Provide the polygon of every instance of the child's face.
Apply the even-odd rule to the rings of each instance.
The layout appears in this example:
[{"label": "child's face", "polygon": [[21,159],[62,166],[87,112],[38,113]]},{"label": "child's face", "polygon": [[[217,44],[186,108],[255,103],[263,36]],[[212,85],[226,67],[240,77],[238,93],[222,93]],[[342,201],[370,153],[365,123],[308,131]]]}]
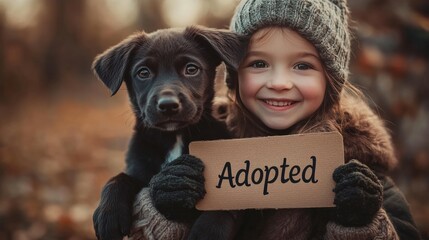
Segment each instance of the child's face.
[{"label": "child's face", "polygon": [[249,47],[248,53],[239,68],[239,94],[244,105],[248,110],[254,114],[269,128],[278,130],[287,129],[299,121],[308,117],[318,109],[321,105],[323,100],[326,87],[326,79],[323,67],[317,51],[314,46],[295,32],[286,28],[269,28],[267,29],[262,29],[253,34]]}]

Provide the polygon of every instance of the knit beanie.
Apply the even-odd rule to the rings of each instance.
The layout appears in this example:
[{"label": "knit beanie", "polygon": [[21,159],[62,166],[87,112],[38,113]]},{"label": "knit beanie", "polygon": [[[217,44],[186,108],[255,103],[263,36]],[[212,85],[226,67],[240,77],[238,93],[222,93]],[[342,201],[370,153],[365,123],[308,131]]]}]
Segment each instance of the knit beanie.
[{"label": "knit beanie", "polygon": [[258,30],[265,27],[272,26],[287,27],[297,32],[303,37],[313,44],[318,51],[321,58],[327,71],[334,79],[334,81],[342,86],[348,77],[348,67],[350,56],[351,47],[348,20],[349,11],[346,5],[346,0],[242,0],[239,4],[236,9],[229,28],[234,32],[244,35],[249,36]]}]

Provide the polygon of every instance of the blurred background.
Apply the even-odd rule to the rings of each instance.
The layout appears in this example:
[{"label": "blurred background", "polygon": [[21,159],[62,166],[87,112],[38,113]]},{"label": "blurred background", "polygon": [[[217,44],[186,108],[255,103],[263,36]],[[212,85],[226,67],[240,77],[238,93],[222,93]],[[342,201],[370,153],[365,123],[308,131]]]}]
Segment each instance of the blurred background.
[{"label": "blurred background", "polygon": [[[227,28],[237,1],[233,0],[90,0],[0,0],[0,239],[24,240],[29,239],[95,239],[92,224],[92,213],[97,205],[102,187],[108,179],[122,170],[124,166],[124,157],[134,120],[128,102],[124,85],[115,97],[110,97],[107,89],[95,78],[90,69],[92,61],[97,54],[134,32],[142,30],[150,32],[160,28],[176,27],[197,24],[220,28]],[[425,239],[429,239],[429,6],[429,0],[361,0],[348,2],[357,27],[355,38],[351,80],[366,93],[372,105],[386,121],[394,140],[400,165],[393,173],[394,179],[409,201],[413,216]]]}]

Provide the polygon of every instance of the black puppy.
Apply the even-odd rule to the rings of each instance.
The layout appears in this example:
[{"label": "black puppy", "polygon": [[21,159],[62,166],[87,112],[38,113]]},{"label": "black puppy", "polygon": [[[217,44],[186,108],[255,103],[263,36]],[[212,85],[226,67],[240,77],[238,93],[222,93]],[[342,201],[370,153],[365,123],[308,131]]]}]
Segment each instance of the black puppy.
[{"label": "black puppy", "polygon": [[[170,189],[169,182],[164,186],[161,181],[157,182],[158,186],[150,186],[159,189],[153,195],[155,205],[167,218],[183,220],[195,219],[196,213],[191,211],[197,200],[201,199],[205,194],[202,175],[203,165],[199,160],[184,154],[188,152],[188,145],[190,141],[230,138],[225,125],[217,121],[211,116],[216,68],[222,61],[226,63],[227,67],[236,69],[242,55],[245,51],[238,36],[230,32],[197,27],[191,27],[184,29],[160,30],[151,34],[139,33],[133,35],[109,49],[95,59],[93,66],[96,75],[110,90],[113,96],[125,81],[136,122],[126,158],[126,171],[110,179],[103,189],[100,203],[93,216],[96,234],[99,239],[121,239],[130,232],[132,220],[132,210],[134,198],[141,188],[148,186],[152,177],[160,171],[163,164],[169,172],[163,173],[166,179],[177,180],[176,189]],[[168,191],[175,191],[174,195]]]}]

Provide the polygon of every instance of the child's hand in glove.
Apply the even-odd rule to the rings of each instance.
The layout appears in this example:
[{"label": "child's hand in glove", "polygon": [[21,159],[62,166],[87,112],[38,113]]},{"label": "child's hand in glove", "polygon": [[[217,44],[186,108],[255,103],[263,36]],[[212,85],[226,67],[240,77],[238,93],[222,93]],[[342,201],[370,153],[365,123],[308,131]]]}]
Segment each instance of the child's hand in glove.
[{"label": "child's hand in glove", "polygon": [[334,190],[335,194],[334,204],[336,204],[334,220],[341,225],[348,227],[354,227],[363,226],[371,222],[373,218],[382,205],[383,199],[383,188],[377,177],[368,166],[365,165],[356,160],[353,160],[348,163],[337,168],[333,174],[333,178],[336,183]]},{"label": "child's hand in glove", "polygon": [[195,208],[197,201],[203,198],[206,192],[204,186],[204,178],[203,174],[204,166],[201,160],[191,155],[183,155],[175,160],[166,164],[157,175],[152,178],[149,184],[151,197],[156,208],[161,213],[169,220],[187,221],[191,221],[195,219],[199,212]]}]

